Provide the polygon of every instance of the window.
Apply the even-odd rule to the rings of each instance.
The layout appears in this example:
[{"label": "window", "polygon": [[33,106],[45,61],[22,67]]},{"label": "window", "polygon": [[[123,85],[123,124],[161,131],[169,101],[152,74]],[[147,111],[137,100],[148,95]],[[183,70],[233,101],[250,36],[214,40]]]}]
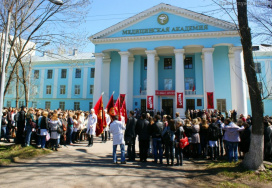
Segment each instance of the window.
[{"label": "window", "polygon": [[46,88],[46,94],[51,94],[51,85],[47,85]]},{"label": "window", "polygon": [[45,104],[45,109],[50,109],[51,107],[51,102],[50,101],[46,101]]},{"label": "window", "polygon": [[32,106],[33,108],[37,108],[37,102],[32,102]]},{"label": "window", "polygon": [[13,89],[12,91],[13,88],[10,86],[7,91],[8,94],[12,94],[13,92],[12,93]]},{"label": "window", "polygon": [[7,107],[11,107],[11,101],[7,101]]},{"label": "window", "polygon": [[255,67],[256,74],[257,73],[261,73],[261,63],[254,63]]},{"label": "window", "polygon": [[263,92],[263,87],[262,82],[258,82],[258,86],[261,92],[262,94]]},{"label": "window", "polygon": [[91,78],[94,78],[95,76],[95,68],[91,68]]},{"label": "window", "polygon": [[24,105],[24,101],[19,101],[19,107],[25,106]]},{"label": "window", "polygon": [[192,69],[193,67],[192,57],[186,57],[184,61],[184,69]]},{"label": "window", "polygon": [[34,70],[34,79],[39,79],[39,70]]},{"label": "window", "polygon": [[172,69],[172,58],[164,58],[164,69]]},{"label": "window", "polygon": [[164,79],[164,90],[172,90],[172,79]]},{"label": "window", "polygon": [[198,108],[200,106],[202,106],[202,99],[197,99],[197,104]]},{"label": "window", "polygon": [[33,95],[37,95],[38,93],[38,86],[36,85],[34,85],[32,89]]},{"label": "window", "polygon": [[61,110],[65,110],[65,102],[59,102],[59,107]]},{"label": "window", "polygon": [[226,110],[226,99],[217,99],[217,109],[221,111],[221,112],[225,112]]},{"label": "window", "polygon": [[194,84],[194,79],[192,78],[185,78],[185,90],[193,90]]},{"label": "window", "polygon": [[143,90],[147,90],[147,79],[144,79],[144,86]]},{"label": "window", "polygon": [[79,95],[80,93],[80,85],[75,85],[75,95]]},{"label": "window", "polygon": [[147,59],[144,59],[144,70],[147,70]]},{"label": "window", "polygon": [[90,94],[93,94],[94,86],[95,85],[90,85]]},{"label": "window", "polygon": [[47,73],[47,79],[52,79],[53,70],[48,70]]},{"label": "window", "polygon": [[67,69],[61,69],[61,78],[66,78],[67,73]]},{"label": "window", "polygon": [[81,69],[76,69],[75,76],[75,78],[81,78]]},{"label": "window", "polygon": [[66,92],[66,86],[64,85],[60,85],[60,94],[65,94]]},{"label": "window", "polygon": [[93,102],[89,102],[89,109],[92,109],[93,107]]},{"label": "window", "polygon": [[80,110],[80,102],[74,102],[74,110]]},{"label": "window", "polygon": [[23,85],[20,85],[19,88],[19,92],[21,96],[24,92],[24,88]]}]

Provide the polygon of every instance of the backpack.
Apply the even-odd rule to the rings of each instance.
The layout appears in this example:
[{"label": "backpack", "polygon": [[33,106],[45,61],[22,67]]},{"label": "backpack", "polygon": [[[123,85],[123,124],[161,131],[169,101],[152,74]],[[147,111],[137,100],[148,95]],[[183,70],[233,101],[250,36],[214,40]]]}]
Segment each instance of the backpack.
[{"label": "backpack", "polygon": [[167,126],[166,130],[167,129],[166,131],[162,136],[164,143],[169,143],[171,139],[171,134],[169,129]]}]

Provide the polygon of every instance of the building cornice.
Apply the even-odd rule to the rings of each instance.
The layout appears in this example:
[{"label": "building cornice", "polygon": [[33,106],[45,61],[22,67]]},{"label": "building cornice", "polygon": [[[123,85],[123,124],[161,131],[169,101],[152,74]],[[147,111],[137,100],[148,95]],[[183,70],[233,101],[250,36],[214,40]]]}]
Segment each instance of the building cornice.
[{"label": "building cornice", "polygon": [[136,15],[118,23],[100,32],[89,37],[89,38],[93,43],[93,40],[99,38],[107,36],[122,29],[130,26],[145,19],[150,16],[162,11],[175,14],[186,18],[194,20],[199,22],[204,23],[221,28],[227,30],[237,30],[235,24],[222,20],[198,13],[178,7],[169,5],[167,4],[162,3],[160,4],[140,13]]},{"label": "building cornice", "polygon": [[189,39],[205,38],[230,37],[239,37],[239,35],[237,31],[221,31],[217,32],[210,32],[192,33],[174,34],[154,35],[137,36],[123,37],[110,38],[96,39],[92,39],[92,42],[95,44],[118,43],[131,42],[148,41],[167,40]]}]

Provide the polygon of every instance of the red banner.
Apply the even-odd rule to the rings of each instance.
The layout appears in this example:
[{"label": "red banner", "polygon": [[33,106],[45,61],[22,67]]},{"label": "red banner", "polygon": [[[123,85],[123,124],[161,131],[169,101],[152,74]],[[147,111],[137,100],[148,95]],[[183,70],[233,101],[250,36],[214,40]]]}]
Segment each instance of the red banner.
[{"label": "red banner", "polygon": [[183,93],[177,93],[177,108],[183,108]]},{"label": "red banner", "polygon": [[96,136],[99,136],[103,131],[103,127],[107,126],[106,125],[106,121],[105,114],[103,106],[103,102],[102,97],[101,95],[95,106],[94,107],[95,113],[97,116],[96,132]]},{"label": "red banner", "polygon": [[213,92],[207,92],[207,102],[208,106],[207,104],[207,109],[214,109],[214,99]]},{"label": "red banner", "polygon": [[122,105],[125,98],[126,94],[120,94],[120,105]]},{"label": "red banner", "polygon": [[113,117],[114,116],[115,116],[114,104],[113,95],[111,95],[111,97],[106,107],[107,111],[107,112],[111,117],[112,119]]},{"label": "red banner", "polygon": [[168,95],[175,95],[175,90],[156,90],[155,93],[155,95],[167,96]]},{"label": "red banner", "polygon": [[114,106],[115,115],[118,115],[118,120],[120,121],[121,120],[120,107],[120,99],[118,98]]},{"label": "red banner", "polygon": [[127,116],[126,107],[126,103],[125,99],[124,99],[121,109],[121,114],[125,119],[125,123],[127,123],[127,118],[128,120]]},{"label": "red banner", "polygon": [[152,96],[147,96],[147,110],[153,110],[154,108],[154,97]]}]

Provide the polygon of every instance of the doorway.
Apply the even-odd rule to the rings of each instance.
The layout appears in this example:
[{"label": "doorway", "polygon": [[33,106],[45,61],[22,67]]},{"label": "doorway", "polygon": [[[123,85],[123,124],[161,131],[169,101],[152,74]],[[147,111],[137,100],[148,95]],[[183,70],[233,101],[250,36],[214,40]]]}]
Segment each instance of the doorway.
[{"label": "doorway", "polygon": [[165,114],[170,115],[173,119],[173,99],[162,99],[162,109],[164,110]]},{"label": "doorway", "polygon": [[141,111],[142,113],[146,112],[146,99],[141,99]]},{"label": "doorway", "polygon": [[186,111],[188,111],[188,109],[193,110],[195,110],[195,99],[186,99]]}]

